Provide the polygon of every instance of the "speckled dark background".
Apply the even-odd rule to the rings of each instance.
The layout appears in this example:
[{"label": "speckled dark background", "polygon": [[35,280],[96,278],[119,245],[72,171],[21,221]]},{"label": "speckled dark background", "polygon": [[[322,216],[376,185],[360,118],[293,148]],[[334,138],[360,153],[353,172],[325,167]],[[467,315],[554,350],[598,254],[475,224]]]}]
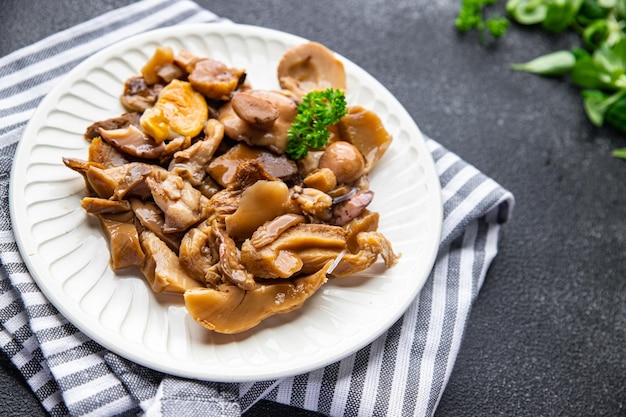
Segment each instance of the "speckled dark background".
[{"label": "speckled dark background", "polygon": [[[321,42],[364,68],[384,84],[402,102],[425,134],[434,138],[513,192],[517,201],[512,220],[503,229],[500,252],[488,274],[468,322],[459,356],[436,415],[442,416],[625,416],[626,406],[626,162],[610,157],[610,150],[626,146],[626,135],[591,126],[584,115],[578,90],[561,79],[547,79],[510,71],[508,65],[578,44],[576,35],[547,35],[538,30],[515,27],[499,42],[482,46],[474,35],[459,36],[452,25],[461,0],[383,0],[317,1],[240,0],[222,1],[196,0],[201,5],[236,22],[271,27]],[[48,35],[130,2],[126,0],[71,0],[37,1],[1,0],[0,55],[4,55]],[[2,416],[36,416],[45,414],[6,357],[1,356],[0,407]],[[247,414],[251,416],[279,415],[302,416],[310,414],[262,402]]]}]

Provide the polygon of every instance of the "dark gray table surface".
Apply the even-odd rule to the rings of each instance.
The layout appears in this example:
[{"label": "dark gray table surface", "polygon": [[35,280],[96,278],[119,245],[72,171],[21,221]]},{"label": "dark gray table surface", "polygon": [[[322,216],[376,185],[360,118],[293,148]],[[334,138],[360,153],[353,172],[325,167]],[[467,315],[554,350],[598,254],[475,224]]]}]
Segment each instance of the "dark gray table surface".
[{"label": "dark gray table surface", "polygon": [[[610,129],[593,127],[586,119],[578,90],[565,80],[542,78],[509,70],[509,64],[525,61],[544,53],[577,45],[575,35],[548,35],[538,30],[514,26],[501,41],[482,46],[474,35],[460,36],[452,25],[461,0],[414,0],[286,1],[198,0],[199,4],[236,22],[271,27],[318,41],[355,62],[381,81],[404,105],[423,132],[456,153],[513,192],[517,200],[512,220],[503,228],[500,251],[489,272],[471,314],[455,366],[436,414],[442,416],[626,416],[626,162],[610,157],[611,149],[626,146],[626,136]],[[87,1],[79,0],[35,1],[1,0],[0,55],[7,54],[55,32],[130,2],[126,0]],[[1,355],[0,406],[2,416],[46,415],[7,357]],[[307,415],[311,414],[261,401],[248,415]]]}]

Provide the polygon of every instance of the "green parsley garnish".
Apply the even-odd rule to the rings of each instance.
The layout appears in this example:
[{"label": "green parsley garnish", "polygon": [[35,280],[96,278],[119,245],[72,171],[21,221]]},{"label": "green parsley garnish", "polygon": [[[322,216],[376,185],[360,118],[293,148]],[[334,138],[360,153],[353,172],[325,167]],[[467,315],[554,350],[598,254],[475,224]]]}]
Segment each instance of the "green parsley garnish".
[{"label": "green parsley garnish", "polygon": [[298,106],[298,113],[288,132],[288,143],[286,151],[287,156],[295,160],[299,159],[305,156],[310,149],[321,149],[327,144],[330,134],[328,127],[338,123],[339,119],[347,114],[345,94],[340,90],[331,88],[324,90],[310,92],[304,96],[301,102]]}]

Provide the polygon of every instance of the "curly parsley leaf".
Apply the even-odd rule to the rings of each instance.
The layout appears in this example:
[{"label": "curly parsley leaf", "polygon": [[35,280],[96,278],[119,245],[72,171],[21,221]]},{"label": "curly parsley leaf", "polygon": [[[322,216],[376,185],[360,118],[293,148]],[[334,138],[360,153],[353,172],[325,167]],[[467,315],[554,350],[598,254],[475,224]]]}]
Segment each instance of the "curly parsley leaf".
[{"label": "curly parsley leaf", "polygon": [[313,91],[304,96],[301,102],[298,106],[298,113],[288,132],[288,144],[286,150],[287,156],[295,160],[305,157],[310,149],[321,149],[327,144],[330,134],[327,128],[339,122],[339,119],[347,114],[346,101],[345,95],[341,90],[329,88],[325,90]]}]

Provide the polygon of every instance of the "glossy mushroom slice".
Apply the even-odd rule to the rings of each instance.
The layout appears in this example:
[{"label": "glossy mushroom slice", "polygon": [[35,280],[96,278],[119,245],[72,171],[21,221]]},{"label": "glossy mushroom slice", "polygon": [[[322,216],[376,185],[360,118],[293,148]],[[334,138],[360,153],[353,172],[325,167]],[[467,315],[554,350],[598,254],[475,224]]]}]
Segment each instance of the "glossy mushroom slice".
[{"label": "glossy mushroom slice", "polygon": [[383,258],[386,268],[390,268],[396,264],[400,256],[394,253],[392,246],[388,239],[383,234],[373,231],[371,232],[361,232],[356,235],[356,240],[359,250],[355,253],[347,253],[343,254],[332,271],[331,275],[335,278],[349,276],[365,270],[374,264],[377,260],[379,255]]},{"label": "glossy mushroom slice", "polygon": [[365,158],[365,165],[363,169],[364,174],[369,173],[389,147],[392,141],[392,137],[385,128],[382,122],[376,113],[359,106],[350,106],[346,116],[342,117],[337,125],[341,139],[350,143],[356,147]]},{"label": "glossy mushroom slice", "polygon": [[182,267],[176,254],[160,239],[153,233],[145,229],[140,236],[140,241],[146,257],[141,269],[144,275],[155,292],[164,292],[183,293],[190,288],[204,287],[204,284],[190,277]]},{"label": "glossy mushroom slice", "polygon": [[210,288],[197,288],[186,291],[184,295],[186,307],[192,317],[205,328],[221,333],[229,334],[240,333],[257,325],[263,320],[273,315],[287,313],[301,307],[305,301],[309,298],[327,281],[326,273],[332,262],[328,262],[323,268],[313,274],[289,280],[284,280],[268,283],[257,283],[254,289],[246,291],[232,284],[221,284],[216,289]]},{"label": "glossy mushroom slice", "polygon": [[191,72],[188,77],[189,81],[194,89],[210,99],[217,100],[227,100],[232,92],[236,90],[238,86],[244,82],[246,74],[244,70],[236,68],[229,68],[222,62],[209,58],[203,58],[198,60],[192,60],[187,66],[187,70]]},{"label": "glossy mushroom slice", "polygon": [[219,119],[224,125],[226,136],[249,145],[265,147],[280,155],[286,150],[288,139],[288,132],[297,114],[297,103],[294,98],[282,92],[276,91],[252,90],[244,93],[267,102],[274,108],[278,110],[279,116],[269,124],[258,123],[253,116],[249,116],[245,119],[238,114],[230,101],[224,104],[219,111]]},{"label": "glossy mushroom slice", "polygon": [[306,265],[305,259],[300,256],[300,252],[309,252],[316,249],[321,249],[329,257],[325,260],[334,260],[340,253],[346,249],[346,231],[340,227],[323,224],[300,223],[282,232],[273,242],[256,248],[255,243],[259,241],[254,237],[245,241],[242,245],[241,252],[241,262],[254,277],[273,278],[289,278],[298,274],[303,270],[307,271],[311,269]]},{"label": "glossy mushroom slice", "polygon": [[122,104],[126,110],[134,112],[142,113],[147,109],[155,104],[158,98],[158,95],[163,87],[163,84],[156,84],[148,85],[142,76],[135,76],[127,79],[124,84],[124,89],[120,99]]},{"label": "glossy mushroom slice", "polygon": [[102,229],[107,237],[110,253],[110,264],[113,270],[118,270],[134,266],[139,266],[143,265],[145,255],[140,244],[138,232],[133,221],[133,216],[132,212],[126,212],[124,213],[109,213],[95,214],[99,221]]},{"label": "glossy mushroom slice", "polygon": [[314,90],[323,90],[330,88],[346,89],[346,77],[343,63],[336,58],[332,51],[317,42],[308,42],[293,47],[286,51],[278,65],[278,79],[281,87],[292,92],[301,97]]}]

